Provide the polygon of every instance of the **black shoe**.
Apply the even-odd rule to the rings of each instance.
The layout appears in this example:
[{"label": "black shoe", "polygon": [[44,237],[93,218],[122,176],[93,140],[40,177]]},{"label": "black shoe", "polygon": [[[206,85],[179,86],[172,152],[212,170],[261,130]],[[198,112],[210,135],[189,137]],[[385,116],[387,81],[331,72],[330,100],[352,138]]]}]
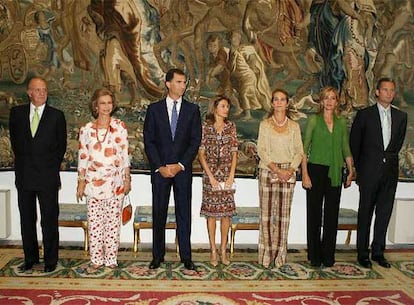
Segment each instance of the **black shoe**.
[{"label": "black shoe", "polygon": [[29,263],[26,262],[22,263],[22,264],[18,266],[18,271],[20,272],[24,272],[32,269],[34,264],[36,263]]},{"label": "black shoe", "polygon": [[384,256],[371,256],[372,260],[377,262],[381,267],[386,268],[391,268],[391,265],[390,264]]},{"label": "black shoe", "polygon": [[321,262],[314,262],[310,261],[312,262],[310,263],[312,267],[316,267],[316,268],[321,266]]},{"label": "black shoe", "polygon": [[190,260],[185,260],[184,262],[183,260],[184,267],[188,270],[194,270],[196,269],[194,263]]},{"label": "black shoe", "polygon": [[161,263],[165,261],[164,260],[163,258],[161,259],[154,258],[151,262],[149,266],[150,269],[155,269],[159,268]]},{"label": "black shoe", "polygon": [[55,271],[56,267],[56,265],[45,265],[44,270],[45,273],[47,273]]},{"label": "black shoe", "polygon": [[372,264],[370,260],[368,259],[370,258],[362,258],[358,259],[358,262],[362,267],[370,269],[372,268]]}]

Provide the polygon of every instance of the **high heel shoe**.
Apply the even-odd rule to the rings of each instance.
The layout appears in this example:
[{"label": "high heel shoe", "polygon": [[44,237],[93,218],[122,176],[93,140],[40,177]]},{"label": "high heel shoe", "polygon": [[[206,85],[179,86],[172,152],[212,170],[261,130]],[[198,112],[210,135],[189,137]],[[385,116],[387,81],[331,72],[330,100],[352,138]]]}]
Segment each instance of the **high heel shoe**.
[{"label": "high heel shoe", "polygon": [[227,257],[226,249],[225,249],[221,251],[221,262],[225,265],[227,266],[230,265],[231,262],[230,261]]},{"label": "high heel shoe", "polygon": [[212,250],[210,254],[210,262],[213,267],[216,267],[218,265],[217,252],[216,250]]}]

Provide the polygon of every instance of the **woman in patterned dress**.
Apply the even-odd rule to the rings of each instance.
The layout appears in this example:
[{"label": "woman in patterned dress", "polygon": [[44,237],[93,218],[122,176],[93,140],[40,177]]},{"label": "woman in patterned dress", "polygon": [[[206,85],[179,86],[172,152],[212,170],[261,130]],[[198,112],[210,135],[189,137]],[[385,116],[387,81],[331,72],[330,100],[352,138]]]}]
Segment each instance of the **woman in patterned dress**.
[{"label": "woman in patterned dress", "polygon": [[202,128],[202,139],[199,151],[199,160],[204,171],[203,178],[203,195],[200,214],[206,217],[211,252],[210,257],[210,261],[213,266],[218,266],[218,257],[215,239],[216,231],[216,218],[220,219],[221,243],[221,262],[226,265],[230,264],[226,251],[231,218],[235,213],[234,193],[235,193],[234,181],[237,158],[238,145],[235,124],[227,119],[229,114],[230,106],[230,100],[226,97],[219,97],[211,103]]},{"label": "woman in patterned dress", "polygon": [[303,148],[299,124],[288,118],[288,93],[282,89],[275,89],[272,94],[272,109],[266,118],[260,124],[258,138],[259,174],[260,223],[259,231],[258,262],[267,268],[273,264],[277,268],[281,267],[286,262],[287,250],[287,241],[290,218],[290,213],[296,179],[296,172],[301,162],[303,155]]},{"label": "woman in patterned dress", "polygon": [[111,117],[116,107],[113,93],[106,89],[97,89],[92,97],[90,107],[95,120],[89,122],[80,129],[79,140],[77,198],[79,202],[86,195],[91,263],[87,272],[94,272],[104,265],[110,268],[116,268],[119,243],[121,215],[121,210],[124,197],[131,190],[130,163],[128,153],[127,129],[123,121]]}]

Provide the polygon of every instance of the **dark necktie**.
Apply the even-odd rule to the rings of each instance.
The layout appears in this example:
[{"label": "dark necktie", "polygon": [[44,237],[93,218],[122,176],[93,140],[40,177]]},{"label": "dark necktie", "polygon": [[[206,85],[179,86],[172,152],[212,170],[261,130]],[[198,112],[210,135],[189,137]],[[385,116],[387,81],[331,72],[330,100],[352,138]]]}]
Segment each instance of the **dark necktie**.
[{"label": "dark necktie", "polygon": [[171,120],[171,127],[172,139],[174,140],[177,124],[178,118],[177,105],[177,101],[174,101],[174,104],[172,109]]}]

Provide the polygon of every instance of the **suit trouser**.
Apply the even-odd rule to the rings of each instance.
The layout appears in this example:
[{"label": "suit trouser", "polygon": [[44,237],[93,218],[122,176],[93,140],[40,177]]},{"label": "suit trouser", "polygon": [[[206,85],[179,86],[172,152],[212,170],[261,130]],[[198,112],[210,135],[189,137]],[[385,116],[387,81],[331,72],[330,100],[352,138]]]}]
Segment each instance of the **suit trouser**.
[{"label": "suit trouser", "polygon": [[[174,195],[176,221],[177,227],[177,233],[180,257],[182,261],[191,260],[191,244],[190,240],[191,230],[191,207],[192,185],[192,175],[188,175],[184,173],[179,173],[173,178],[166,178],[158,179],[152,183],[152,194],[153,198],[152,203],[153,227],[153,258],[159,259],[163,259],[165,254],[165,228],[168,211],[168,207],[171,189],[172,186]],[[155,173],[155,175],[160,175],[159,173]]]},{"label": "suit trouser", "polygon": [[[338,222],[338,218],[341,190],[342,186],[336,187],[331,186],[331,180],[328,176],[329,167],[321,165],[309,163],[308,168],[309,175],[312,183],[312,188],[307,190],[307,235],[308,259],[314,264],[318,264],[323,263],[328,266],[335,262],[335,253]],[[321,239],[322,223],[323,218],[323,230]]]},{"label": "suit trouser", "polygon": [[374,211],[375,210],[374,234],[371,246],[372,256],[383,256],[386,243],[386,235],[393,207],[398,178],[390,173],[391,174],[383,174],[377,181],[374,177],[365,183],[359,183],[360,199],[358,211],[357,241],[358,259],[369,258],[369,244],[371,223]]},{"label": "suit trouser", "polygon": [[23,247],[25,258],[25,262],[30,263],[35,263],[39,262],[39,249],[36,224],[37,220],[36,198],[38,198],[40,208],[42,233],[44,250],[44,261],[45,265],[52,266],[57,264],[58,258],[59,239],[58,222],[59,209],[58,200],[58,190],[43,190],[39,191],[23,190],[19,189],[18,192],[18,205],[20,213],[20,222]]}]

